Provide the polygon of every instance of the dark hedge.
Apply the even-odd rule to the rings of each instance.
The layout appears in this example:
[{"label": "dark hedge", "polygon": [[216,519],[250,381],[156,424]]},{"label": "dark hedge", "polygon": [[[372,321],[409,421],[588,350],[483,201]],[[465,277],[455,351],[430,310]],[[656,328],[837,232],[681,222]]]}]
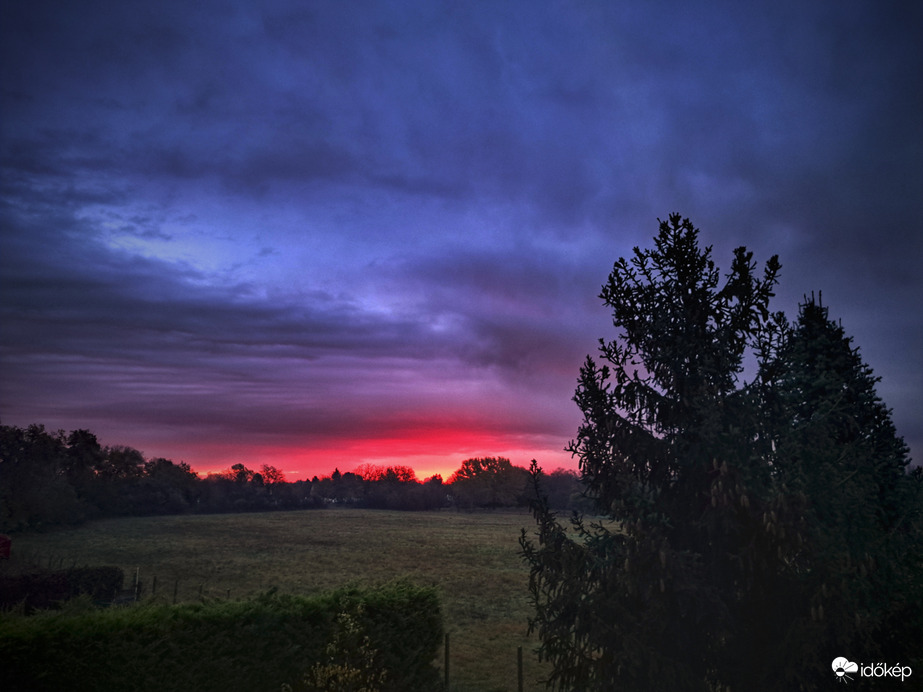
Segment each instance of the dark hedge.
[{"label": "dark hedge", "polygon": [[122,570],[116,567],[105,567],[87,567],[0,577],[0,609],[7,609],[22,606],[27,613],[40,609],[54,608],[66,601],[82,594],[88,595],[96,602],[111,602],[122,588],[124,577]]},{"label": "dark hedge", "polygon": [[0,690],[50,690],[95,691],[118,690],[156,691],[279,692],[284,682],[302,690],[305,674],[317,665],[331,663],[331,645],[345,613],[358,623],[370,649],[376,652],[375,665],[386,671],[382,691],[438,690],[438,672],[433,664],[443,636],[442,616],[436,590],[400,581],[373,589],[352,588],[317,597],[265,594],[248,600],[172,605],[145,604],[100,610],[46,612],[28,616],[7,613],[0,620]]}]

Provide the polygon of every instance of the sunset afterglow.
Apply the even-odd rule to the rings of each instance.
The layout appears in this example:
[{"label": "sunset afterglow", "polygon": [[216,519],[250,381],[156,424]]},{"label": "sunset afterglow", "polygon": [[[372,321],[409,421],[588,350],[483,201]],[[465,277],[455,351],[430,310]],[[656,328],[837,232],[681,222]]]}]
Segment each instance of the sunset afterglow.
[{"label": "sunset afterglow", "polygon": [[469,456],[505,456],[517,465],[576,466],[565,449],[581,420],[572,400],[580,364],[614,328],[597,295],[615,260],[652,240],[659,219],[677,211],[696,223],[724,273],[736,246],[747,245],[760,259],[779,254],[782,278],[774,307],[794,316],[802,296],[818,290],[881,379],[879,391],[919,463],[923,404],[922,166],[920,11],[916,3],[795,2],[731,3],[314,3],[92,2],[4,3],[0,17],[2,206],[0,213],[0,418],[5,425],[92,430],[104,445],[125,445],[208,472],[236,464],[277,466],[295,480],[371,464],[413,466],[419,478],[450,474]]}]

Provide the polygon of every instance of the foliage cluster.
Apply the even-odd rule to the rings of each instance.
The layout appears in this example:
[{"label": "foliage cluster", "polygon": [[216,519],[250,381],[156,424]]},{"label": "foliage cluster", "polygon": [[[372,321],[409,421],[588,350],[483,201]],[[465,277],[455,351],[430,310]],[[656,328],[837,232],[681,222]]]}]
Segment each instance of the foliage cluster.
[{"label": "foliage cluster", "polygon": [[77,523],[92,517],[132,514],[161,514],[181,511],[195,505],[199,501],[198,476],[184,463],[177,464],[165,459],[146,460],[138,450],[122,446],[102,447],[93,433],[83,430],[50,433],[42,425],[34,424],[24,428],[0,425],[0,529],[13,530]]},{"label": "foliage cluster", "polygon": [[[379,653],[372,646],[370,638],[363,631],[356,616],[347,612],[338,615],[332,641],[327,646],[325,650],[326,660],[316,664],[306,673],[298,687],[327,692],[378,692],[387,679],[387,672],[378,661]],[[282,692],[295,692],[295,687],[285,683],[282,687]],[[361,615],[362,610],[360,606],[357,615]]]},{"label": "foliage cluster", "polygon": [[434,589],[394,581],[376,589],[347,588],[318,597],[283,596],[269,591],[251,600],[206,602],[171,606],[151,604],[101,610],[74,607],[69,610],[42,613],[28,617],[11,614],[0,616],[0,688],[12,690],[178,690],[278,692],[284,684],[296,682],[294,689],[315,689],[303,683],[312,681],[310,671],[327,670],[346,659],[351,667],[364,666],[363,674],[380,683],[379,690],[431,690],[438,685],[438,673],[432,664],[442,640],[443,626],[439,601]]},{"label": "foliage cluster", "polygon": [[523,506],[527,504],[526,495],[528,484],[528,470],[513,466],[508,458],[497,457],[467,459],[450,479],[456,500],[462,507],[488,507]]},{"label": "foliage cluster", "polygon": [[918,642],[923,638],[923,496],[920,470],[910,473],[908,453],[875,389],[876,380],[843,330],[813,298],[805,301],[794,324],[768,308],[781,266],[773,256],[759,277],[751,252],[738,247],[724,281],[690,221],[673,214],[661,226],[653,247],[617,261],[600,296],[612,312],[617,339],[600,341],[600,364],[589,356],[581,370],[575,399],[585,418],[569,450],[579,458],[582,479],[599,520],[591,523],[576,515],[570,525],[560,523],[541,492],[542,475],[534,461],[536,538],[521,535],[522,554],[529,567],[534,629],[541,638],[540,654],[554,665],[550,684],[557,690],[619,689],[730,690],[818,689],[831,683],[830,661],[840,655],[922,664]]}]

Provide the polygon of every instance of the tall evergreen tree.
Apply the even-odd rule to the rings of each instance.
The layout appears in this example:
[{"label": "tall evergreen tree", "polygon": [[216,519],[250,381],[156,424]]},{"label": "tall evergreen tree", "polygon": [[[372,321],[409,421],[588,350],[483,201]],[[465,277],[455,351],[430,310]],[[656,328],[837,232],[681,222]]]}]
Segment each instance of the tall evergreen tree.
[{"label": "tall evergreen tree", "polygon": [[[844,452],[846,440],[834,437],[820,446],[840,445],[834,456],[852,454],[857,467],[864,453],[874,454],[889,501],[863,495],[862,511],[889,517],[887,526],[913,533],[913,484],[904,473],[907,453],[871,389],[861,362],[836,371],[802,350],[831,351],[832,345],[812,341],[800,324],[793,329],[768,307],[780,265],[771,257],[760,279],[750,253],[739,247],[723,284],[708,248],[699,248],[698,231],[685,219],[673,214],[660,227],[653,250],[635,250],[631,260],[618,260],[600,296],[612,310],[618,339],[600,342],[601,366],[589,357],[581,371],[575,399],[585,419],[569,449],[579,458],[582,480],[600,518],[591,524],[575,514],[570,527],[561,524],[539,492],[534,508],[538,529],[536,541],[523,532],[522,554],[530,566],[530,591],[536,614],[529,625],[540,634],[540,655],[553,663],[551,686],[559,690],[650,689],[689,690],[811,688],[822,675],[831,676],[830,662],[836,655],[853,655],[830,647],[848,642],[830,638],[835,628],[819,599],[832,592],[832,585],[818,576],[830,567],[833,553],[814,554],[821,544],[833,548],[849,532],[838,516],[818,513],[812,498],[822,490],[796,478],[819,478],[803,445],[812,432],[799,428],[808,412],[795,413],[804,397],[825,406],[800,373],[818,364],[833,389],[845,387],[837,378],[854,375],[857,407],[843,417],[876,422],[880,434],[861,451]],[[762,367],[750,384],[741,381],[747,352],[755,354]],[[904,587],[911,577],[912,565],[901,571]],[[820,413],[814,425],[831,424],[830,417]],[[541,472],[533,463],[533,475],[540,492]]]},{"label": "tall evergreen tree", "polygon": [[783,572],[775,577],[782,591],[776,604],[765,604],[785,627],[776,627],[790,644],[781,654],[791,671],[811,671],[817,660],[843,655],[861,656],[866,660],[923,664],[919,643],[923,638],[923,497],[920,467],[909,473],[908,449],[894,428],[890,412],[875,391],[878,381],[840,325],[829,319],[828,309],[812,298],[801,304],[798,319],[774,359],[763,364],[763,411],[772,443],[771,465],[778,512],[769,518],[777,532],[795,528],[798,544],[788,546]]}]

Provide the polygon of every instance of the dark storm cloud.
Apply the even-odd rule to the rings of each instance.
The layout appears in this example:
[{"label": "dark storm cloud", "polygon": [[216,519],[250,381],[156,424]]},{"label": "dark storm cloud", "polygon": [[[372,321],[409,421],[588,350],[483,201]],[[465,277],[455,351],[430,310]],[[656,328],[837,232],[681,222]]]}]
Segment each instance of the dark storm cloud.
[{"label": "dark storm cloud", "polygon": [[614,260],[656,233],[656,218],[677,210],[693,220],[725,269],[733,246],[747,244],[761,263],[777,252],[783,264],[778,306],[793,314],[802,295],[819,289],[877,372],[901,432],[919,449],[923,332],[919,311],[923,169],[923,13],[917,3],[818,2],[486,3],[97,3],[5,3],[0,11],[3,340],[3,415],[68,418],[68,409],[168,426],[264,431],[267,437],[345,434],[350,410],[365,436],[406,429],[427,417],[527,433],[572,426],[570,399],[579,362],[612,327],[596,296]]},{"label": "dark storm cloud", "polygon": [[596,308],[601,281],[559,254],[534,249],[527,257],[516,251],[505,253],[459,249],[441,256],[419,256],[407,258],[391,269],[395,290],[406,296],[421,317],[438,325],[450,325],[469,338],[458,343],[458,357],[476,366],[496,368],[499,377],[548,379],[561,377],[563,368],[568,387],[575,376],[573,365],[579,362],[597,335],[593,330],[605,326],[605,310],[599,310],[599,320],[587,322],[585,308]]},{"label": "dark storm cloud", "polygon": [[[46,29],[59,44],[54,64],[25,42],[10,47],[37,57],[24,70],[31,79],[53,80],[57,92],[68,97],[58,113],[44,111],[44,121],[83,122],[83,137],[106,132],[106,147],[87,142],[86,150],[107,161],[115,172],[186,180],[219,176],[234,192],[259,192],[276,181],[346,180],[428,192],[479,189],[495,196],[526,196],[549,201],[549,208],[579,206],[582,188],[590,186],[593,172],[577,162],[593,142],[572,140],[583,129],[569,124],[582,114],[580,89],[554,80],[566,70],[540,48],[507,38],[521,18],[509,12],[498,15],[499,29],[464,13],[457,28],[432,11],[379,17],[380,12],[326,12],[301,22],[275,18],[273,12],[224,19],[224,32],[204,32],[196,12],[178,18],[175,12],[118,16],[123,10],[107,7],[79,16],[48,17]],[[70,85],[85,82],[64,67],[102,75],[101,82],[83,94]],[[121,89],[109,99],[94,94],[111,82]],[[562,118],[535,114],[536,106],[547,103]],[[279,23],[287,27],[286,39],[273,44]],[[554,40],[557,32],[543,25],[537,28]],[[241,36],[232,49],[226,42],[229,34]],[[532,183],[527,171],[544,176]],[[569,44],[580,39],[567,34]]]},{"label": "dark storm cloud", "polygon": [[[220,434],[223,439],[274,433],[332,436],[342,433],[357,412],[364,414],[364,433],[371,436],[383,426],[394,428],[399,410],[387,421],[374,425],[374,408],[365,402],[403,395],[414,388],[414,360],[435,360],[449,347],[425,333],[425,325],[377,317],[332,296],[316,294],[277,304],[252,299],[245,285],[206,289],[195,285],[195,272],[180,273],[163,263],[118,257],[95,261],[93,277],[81,272],[79,267],[48,266],[38,273],[33,260],[28,277],[16,269],[15,256],[3,264],[3,362],[5,403],[61,415],[55,408],[72,408],[71,417],[79,421],[117,419],[133,424],[173,426],[190,434]],[[393,381],[402,368],[407,370],[408,384]]]}]

